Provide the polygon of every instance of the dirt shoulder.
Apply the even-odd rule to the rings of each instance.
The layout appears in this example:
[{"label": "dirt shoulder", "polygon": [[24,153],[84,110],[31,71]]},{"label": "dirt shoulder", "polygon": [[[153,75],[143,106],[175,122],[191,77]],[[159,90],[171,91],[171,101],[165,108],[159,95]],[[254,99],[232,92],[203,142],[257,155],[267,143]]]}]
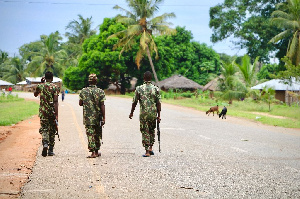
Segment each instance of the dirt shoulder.
[{"label": "dirt shoulder", "polygon": [[36,158],[36,154],[41,141],[41,137],[38,131],[39,127],[39,120],[38,116],[33,116],[32,118],[23,121],[13,126],[0,126],[0,199],[9,198],[19,198],[20,191],[22,186],[27,182],[28,178],[32,171]]}]

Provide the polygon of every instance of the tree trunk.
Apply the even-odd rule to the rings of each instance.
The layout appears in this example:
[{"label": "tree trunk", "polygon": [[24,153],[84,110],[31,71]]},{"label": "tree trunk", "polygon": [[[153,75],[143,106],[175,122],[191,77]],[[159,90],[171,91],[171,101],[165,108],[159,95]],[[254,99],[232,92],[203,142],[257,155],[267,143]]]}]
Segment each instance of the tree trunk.
[{"label": "tree trunk", "polygon": [[152,70],[155,80],[155,81],[157,85],[158,87],[159,85],[158,84],[158,80],[156,72],[154,68],[154,67],[151,56],[148,45],[146,48],[147,48],[147,52],[148,58],[149,59]]},{"label": "tree trunk", "polygon": [[125,85],[126,83],[124,73],[122,73],[120,74],[121,84],[121,89],[120,93],[123,95],[125,95],[126,91]]}]

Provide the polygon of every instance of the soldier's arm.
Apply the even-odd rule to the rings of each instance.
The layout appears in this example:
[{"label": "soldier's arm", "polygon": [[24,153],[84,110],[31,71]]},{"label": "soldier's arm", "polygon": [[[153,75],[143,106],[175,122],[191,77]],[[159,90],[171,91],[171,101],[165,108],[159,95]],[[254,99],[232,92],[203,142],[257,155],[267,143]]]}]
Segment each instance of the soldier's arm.
[{"label": "soldier's arm", "polygon": [[106,124],[105,123],[105,107],[104,102],[105,101],[101,102],[100,106],[101,112],[103,118],[102,119],[102,125]]},{"label": "soldier's arm", "polygon": [[83,102],[80,98],[79,102],[79,106],[83,106]]},{"label": "soldier's arm", "polygon": [[139,97],[139,95],[136,89],[135,94],[135,96],[134,96],[132,105],[131,110],[129,117],[131,119],[132,119],[134,111],[135,111],[135,108],[137,104]]},{"label": "soldier's arm", "polygon": [[38,96],[41,90],[40,89],[38,85],[34,93],[35,98],[36,97]]},{"label": "soldier's arm", "polygon": [[135,101],[133,104],[132,102],[131,114],[130,112],[129,118],[132,119],[135,108],[137,104]]}]

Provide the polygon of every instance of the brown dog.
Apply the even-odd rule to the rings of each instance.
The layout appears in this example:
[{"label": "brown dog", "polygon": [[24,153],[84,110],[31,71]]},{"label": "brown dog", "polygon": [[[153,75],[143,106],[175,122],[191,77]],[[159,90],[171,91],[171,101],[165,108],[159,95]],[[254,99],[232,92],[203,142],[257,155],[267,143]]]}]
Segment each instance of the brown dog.
[{"label": "brown dog", "polygon": [[218,115],[219,113],[218,107],[219,109],[218,105],[213,107],[212,107],[207,111],[206,112],[207,115],[209,116],[210,113],[213,112],[213,117],[214,115],[215,110],[216,111]]}]

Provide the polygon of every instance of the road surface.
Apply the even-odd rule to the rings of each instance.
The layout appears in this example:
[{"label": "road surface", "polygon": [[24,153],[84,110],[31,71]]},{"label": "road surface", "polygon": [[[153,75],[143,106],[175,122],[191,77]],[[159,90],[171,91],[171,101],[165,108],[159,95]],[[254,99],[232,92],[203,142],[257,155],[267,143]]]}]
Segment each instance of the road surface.
[{"label": "road surface", "polygon": [[[213,116],[207,116],[202,112],[176,106],[162,104],[161,141],[162,152],[158,153],[158,145],[156,141],[154,148],[155,155],[148,158],[142,158],[143,150],[138,118],[139,109],[137,108],[131,121],[128,117],[131,106],[131,99],[106,96],[106,122],[103,132],[103,144],[101,148],[102,157],[94,159],[87,159],[88,152],[85,131],[82,122],[82,107],[78,106],[78,95],[72,94],[66,94],[64,102],[59,101],[59,130],[61,141],[56,140],[55,151],[56,155],[52,157],[42,157],[40,148],[37,155],[37,159],[28,183],[22,189],[21,198],[27,199],[40,198],[179,198],[300,198],[300,130],[270,127],[228,116],[226,121]],[[32,98],[32,93],[20,93],[18,96]]]}]

